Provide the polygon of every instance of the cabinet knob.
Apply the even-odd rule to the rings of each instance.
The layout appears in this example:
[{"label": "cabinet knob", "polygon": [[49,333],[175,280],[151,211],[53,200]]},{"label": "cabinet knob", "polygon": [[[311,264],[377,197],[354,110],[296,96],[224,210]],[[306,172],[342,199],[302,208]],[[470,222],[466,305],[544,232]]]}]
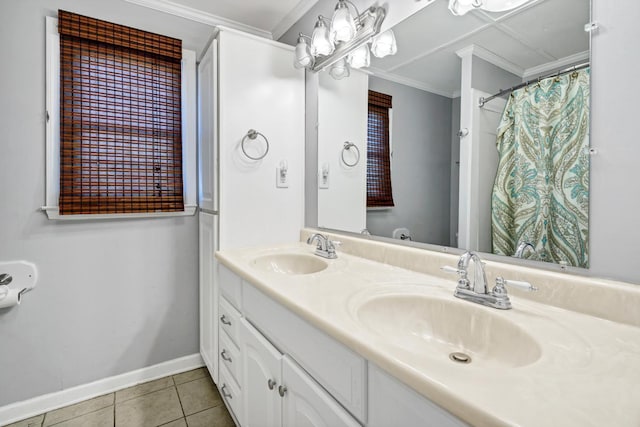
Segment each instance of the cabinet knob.
[{"label": "cabinet knob", "polygon": [[227,361],[231,363],[232,363],[232,359],[231,357],[227,355],[226,350],[227,349],[223,349],[221,353],[220,354],[223,360]]},{"label": "cabinet knob", "polygon": [[224,324],[227,325],[231,325],[231,321],[227,319],[225,315],[223,315],[220,317],[220,321]]},{"label": "cabinet knob", "polygon": [[227,392],[226,391],[227,384],[223,384],[221,388],[222,395],[226,398],[232,399],[233,398],[231,394]]},{"label": "cabinet knob", "polygon": [[283,385],[279,386],[278,387],[278,392],[281,397],[285,397],[284,396],[287,391],[288,390],[286,386],[281,386]]},{"label": "cabinet knob", "polygon": [[269,390],[273,390],[274,389],[276,385],[276,381],[272,379],[268,379],[268,386]]}]

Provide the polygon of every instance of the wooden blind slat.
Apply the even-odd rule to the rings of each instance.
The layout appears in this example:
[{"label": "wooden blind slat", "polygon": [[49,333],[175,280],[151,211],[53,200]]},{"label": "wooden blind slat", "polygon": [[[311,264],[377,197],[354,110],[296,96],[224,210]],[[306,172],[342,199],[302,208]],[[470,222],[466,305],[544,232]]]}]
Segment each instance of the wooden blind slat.
[{"label": "wooden blind slat", "polygon": [[179,40],[59,10],[60,54],[60,141],[60,214],[94,214],[184,211],[182,165],[181,70],[182,46]]},{"label": "wooden blind slat", "polygon": [[368,103],[379,107],[388,108],[392,108],[392,96],[375,91],[369,90],[368,93]]},{"label": "wooden blind slat", "polygon": [[58,26],[60,34],[94,42],[103,43],[107,45],[120,47],[132,50],[136,50],[150,54],[154,54],[180,60],[182,56],[182,44],[181,40],[97,19],[62,10],[58,10]]},{"label": "wooden blind slat", "polygon": [[389,141],[389,110],[392,104],[392,96],[369,90],[368,122],[367,127],[368,131],[367,138],[367,207],[394,207],[391,182],[391,161]]}]

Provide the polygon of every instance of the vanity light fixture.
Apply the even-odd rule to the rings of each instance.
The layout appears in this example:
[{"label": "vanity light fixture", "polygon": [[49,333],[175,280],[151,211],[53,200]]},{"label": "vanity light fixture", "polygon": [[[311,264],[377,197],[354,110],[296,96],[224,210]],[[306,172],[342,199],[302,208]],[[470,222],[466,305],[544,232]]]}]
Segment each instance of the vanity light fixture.
[{"label": "vanity light fixture", "polygon": [[[305,68],[315,72],[328,69],[330,74],[334,78],[339,79],[350,76],[350,68],[357,68],[368,67],[370,63],[370,52],[379,57],[394,54],[397,50],[395,38],[391,29],[381,34],[380,29],[386,14],[384,7],[369,7],[362,15],[350,0],[338,0],[331,22],[320,14],[310,37],[300,32],[294,55],[294,67],[299,68]],[[371,51],[368,44],[371,43]]]},{"label": "vanity light fixture", "polygon": [[482,9],[491,12],[502,12],[514,9],[526,3],[531,0],[449,0],[449,10],[455,15],[464,15],[469,11],[475,9]]}]

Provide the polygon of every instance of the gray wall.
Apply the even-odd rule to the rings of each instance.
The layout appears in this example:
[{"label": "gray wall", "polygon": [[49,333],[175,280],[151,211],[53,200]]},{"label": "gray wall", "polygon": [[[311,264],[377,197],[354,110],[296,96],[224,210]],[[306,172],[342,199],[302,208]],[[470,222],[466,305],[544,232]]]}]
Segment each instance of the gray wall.
[{"label": "gray wall", "polygon": [[522,83],[522,78],[484,60],[476,56],[473,56],[472,61],[472,78],[471,87],[475,89],[481,90],[490,94],[496,93],[501,89],[505,89]]},{"label": "gray wall", "polygon": [[187,48],[201,51],[212,32],[211,28],[117,0],[1,0],[0,5],[0,56],[4,58],[0,72],[0,261],[27,259],[38,265],[40,278],[37,289],[27,295],[19,307],[0,310],[0,406],[96,380],[198,352],[198,225],[196,217],[156,219],[65,222],[50,221],[39,209],[45,201],[45,16],[55,16],[59,8],[181,38]]},{"label": "gray wall", "polygon": [[370,89],[391,95],[393,104],[392,123],[392,182],[395,207],[387,210],[368,210],[367,215],[367,227],[372,234],[390,238],[394,228],[407,227],[411,232],[414,241],[448,245],[450,237],[450,212],[451,110],[451,99],[371,76],[368,83]]}]

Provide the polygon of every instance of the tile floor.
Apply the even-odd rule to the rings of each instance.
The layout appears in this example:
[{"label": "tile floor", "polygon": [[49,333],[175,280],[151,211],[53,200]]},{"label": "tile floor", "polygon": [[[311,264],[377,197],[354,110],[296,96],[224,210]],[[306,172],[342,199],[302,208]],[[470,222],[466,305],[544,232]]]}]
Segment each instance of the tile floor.
[{"label": "tile floor", "polygon": [[206,368],[198,369],[148,382],[62,408],[12,424],[6,427],[148,427],[233,427],[234,424]]}]

